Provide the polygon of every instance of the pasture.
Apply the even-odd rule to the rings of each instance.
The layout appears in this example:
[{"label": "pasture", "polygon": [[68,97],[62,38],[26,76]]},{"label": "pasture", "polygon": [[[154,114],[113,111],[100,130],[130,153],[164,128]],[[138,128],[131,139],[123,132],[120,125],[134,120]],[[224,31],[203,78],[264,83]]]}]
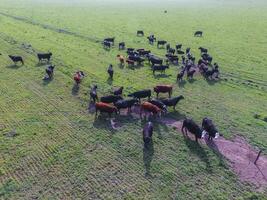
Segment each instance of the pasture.
[{"label": "pasture", "polygon": [[[53,1],[15,0],[0,0],[0,75],[0,199],[234,199],[267,199],[267,188],[261,185],[256,185],[242,181],[232,168],[231,163],[218,152],[204,144],[185,138],[180,131],[161,121],[154,121],[155,130],[152,147],[147,150],[143,148],[142,129],[146,121],[134,115],[120,115],[114,116],[117,128],[112,128],[108,115],[102,115],[96,119],[94,114],[88,110],[89,92],[91,86],[97,83],[99,96],[110,94],[113,88],[123,86],[125,95],[141,89],[151,89],[158,84],[170,84],[174,86],[173,96],[183,95],[185,99],[178,104],[175,112],[171,107],[166,117],[178,121],[191,116],[199,125],[203,117],[208,116],[213,119],[224,138],[230,140],[240,136],[251,145],[267,155],[267,60],[266,56],[267,32],[267,3],[262,0],[250,1],[228,0],[212,1],[208,0],[172,1],[121,1],[117,0],[100,2],[80,0],[74,1],[57,0]],[[142,66],[134,68],[118,65],[117,54],[126,55],[126,51],[118,51],[118,43],[124,41],[127,47],[148,49],[160,57],[166,54],[166,49],[159,49],[154,45],[149,45],[146,36],[153,33],[159,39],[166,40],[173,46],[177,43],[182,43],[184,47],[189,47],[198,60],[200,56],[198,47],[202,46],[208,48],[214,59],[220,66],[220,81],[210,81],[197,74],[192,82],[187,80],[179,85],[175,82],[179,66],[171,65],[165,74],[153,74],[150,66],[147,62]],[[56,66],[53,81],[43,81],[46,65],[38,63],[36,52],[54,52],[51,62]],[[73,74],[80,69],[86,74],[78,90],[74,85]],[[105,37],[115,37],[115,45],[109,50],[104,49],[101,43]],[[25,65],[14,65],[8,57],[9,54],[20,55],[24,58]],[[107,68],[109,64],[113,64],[115,73],[112,81],[108,79]],[[202,38],[192,37],[195,30],[203,30],[204,34]],[[136,37],[136,30],[144,30],[145,37]]]}]

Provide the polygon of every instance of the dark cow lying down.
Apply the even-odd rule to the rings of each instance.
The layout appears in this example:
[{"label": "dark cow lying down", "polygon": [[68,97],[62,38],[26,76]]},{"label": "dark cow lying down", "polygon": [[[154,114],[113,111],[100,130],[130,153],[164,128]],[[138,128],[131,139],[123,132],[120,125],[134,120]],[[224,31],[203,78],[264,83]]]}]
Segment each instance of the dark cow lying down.
[{"label": "dark cow lying down", "polygon": [[152,140],[153,130],[153,126],[152,122],[148,122],[143,129],[143,137],[144,145],[147,146]]},{"label": "dark cow lying down", "polygon": [[53,53],[48,52],[50,53],[38,53],[37,56],[39,60],[40,63],[42,60],[47,60],[47,62],[51,62],[50,61],[52,54]]},{"label": "dark cow lying down", "polygon": [[174,111],[176,108],[176,106],[179,101],[185,98],[184,97],[184,96],[181,95],[179,96],[167,99],[162,100],[163,103],[168,107],[173,107]]},{"label": "dark cow lying down", "polygon": [[191,119],[185,119],[183,122],[182,129],[181,129],[183,134],[187,136],[187,131],[188,131],[196,136],[195,137],[196,142],[198,142],[198,139],[201,139],[203,135],[202,136],[202,131],[200,127]]},{"label": "dark cow lying down", "polygon": [[120,96],[114,95],[110,95],[108,96],[104,96],[100,98],[100,101],[104,103],[114,103],[118,101],[118,100],[122,100],[123,98]]},{"label": "dark cow lying down", "polygon": [[204,137],[206,133],[207,134],[209,135],[208,140],[212,140],[214,137],[215,139],[219,137],[219,135],[218,131],[212,121],[212,120],[206,117],[202,120],[202,126],[203,132],[201,133],[205,134],[202,136]]},{"label": "dark cow lying down", "polygon": [[95,107],[96,109],[95,116],[96,118],[99,110],[101,114],[102,113],[108,113],[110,118],[112,113],[116,113],[116,115],[118,111],[116,107],[112,105],[105,103],[101,102],[97,102],[99,103],[96,103]]},{"label": "dark cow lying down", "polygon": [[159,94],[160,93],[168,93],[169,95],[169,99],[171,96],[173,88],[172,85],[156,85],[158,86],[154,87],[154,91],[157,95],[157,99]]},{"label": "dark cow lying down", "polygon": [[131,97],[139,99],[140,102],[141,98],[145,98],[148,97],[150,100],[151,94],[151,90],[143,90],[139,91],[129,94],[128,97]]},{"label": "dark cow lying down", "polygon": [[8,55],[11,60],[16,64],[17,62],[21,62],[23,66],[24,64],[24,62],[21,56],[18,56]]}]

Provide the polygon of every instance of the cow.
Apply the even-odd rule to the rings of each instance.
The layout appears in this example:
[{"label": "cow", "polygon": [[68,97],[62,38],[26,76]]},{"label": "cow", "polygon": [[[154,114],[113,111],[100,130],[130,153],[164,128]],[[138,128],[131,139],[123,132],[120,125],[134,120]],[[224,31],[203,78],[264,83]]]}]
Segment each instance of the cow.
[{"label": "cow", "polygon": [[188,55],[190,52],[191,48],[186,48],[186,54]]},{"label": "cow", "polygon": [[44,80],[48,79],[52,79],[53,78],[54,70],[55,66],[54,65],[50,65],[45,69],[47,70],[45,70],[47,75],[44,77]]},{"label": "cow", "polygon": [[181,130],[183,134],[187,136],[188,135],[187,132],[188,131],[194,135],[195,135],[195,139],[197,143],[199,141],[197,140],[202,138],[202,131],[200,127],[191,119],[185,119],[183,122],[183,124]]},{"label": "cow", "polygon": [[194,73],[197,71],[194,69],[190,70],[187,72],[187,78],[189,79],[193,79]]},{"label": "cow", "polygon": [[109,78],[112,79],[113,79],[113,76],[114,72],[112,64],[110,64],[108,68],[107,73],[109,74]]},{"label": "cow", "polygon": [[128,111],[129,112],[130,112],[132,107],[139,102],[138,101],[137,99],[127,99],[125,100],[119,100],[116,102],[114,104],[118,110],[119,114],[120,113],[120,109],[126,109],[127,107]]},{"label": "cow", "polygon": [[150,36],[146,38],[149,40],[149,44],[153,45],[156,40],[156,37],[155,39],[154,35],[150,35]]},{"label": "cow", "polygon": [[136,62],[140,65],[143,64],[141,63],[145,61],[145,60],[139,56],[130,56],[132,55],[128,56],[128,60],[131,60]]},{"label": "cow", "polygon": [[95,85],[91,88],[90,93],[90,102],[92,99],[95,104],[96,100],[98,101],[97,89],[97,85]]},{"label": "cow", "polygon": [[128,66],[134,66],[135,62],[135,61],[127,59],[126,61],[128,64]]},{"label": "cow", "polygon": [[113,94],[117,96],[121,96],[124,88],[123,86],[121,87],[120,87],[114,90],[113,93]]},{"label": "cow", "polygon": [[167,53],[174,55],[175,53],[175,49],[171,48],[170,47],[167,51]]},{"label": "cow", "polygon": [[111,42],[105,41],[103,41],[103,45],[105,49],[106,48],[110,49],[111,47]]},{"label": "cow", "polygon": [[76,72],[74,76],[74,80],[78,86],[80,84],[82,79],[83,79],[85,75],[84,75],[83,71],[80,71]]},{"label": "cow", "polygon": [[105,43],[105,41],[111,43],[113,45],[114,45],[115,39],[115,37],[111,38],[105,38],[104,41]]},{"label": "cow", "polygon": [[196,31],[194,34],[195,37],[202,37],[203,36],[203,32],[201,31]]},{"label": "cow", "polygon": [[182,44],[177,44],[176,46],[176,50],[180,50],[182,48]]},{"label": "cow", "polygon": [[185,52],[181,50],[177,50],[177,54],[181,55],[185,54]]},{"label": "cow", "polygon": [[155,116],[157,116],[158,114],[159,118],[162,111],[160,108],[153,104],[148,102],[145,102],[141,104],[140,107],[140,118],[142,118],[143,111],[146,111],[153,114]]},{"label": "cow", "polygon": [[202,75],[205,75],[209,68],[208,67],[206,64],[202,63],[203,64],[198,65],[199,70]]},{"label": "cow", "polygon": [[144,31],[140,30],[137,31],[137,36],[144,36]]},{"label": "cow", "polygon": [[124,50],[125,48],[125,42],[120,42],[119,45],[119,50]]},{"label": "cow", "polygon": [[125,59],[123,55],[117,55],[118,60],[119,59],[121,67],[123,64],[124,66],[125,60]]},{"label": "cow", "polygon": [[113,95],[107,95],[109,96],[104,96],[100,98],[100,101],[104,103],[114,103],[118,101],[118,100],[122,100],[123,98],[121,96]]},{"label": "cow", "polygon": [[183,78],[185,71],[184,69],[180,71],[177,75],[177,82],[181,82]]},{"label": "cow", "polygon": [[149,62],[153,65],[158,64],[158,65],[162,65],[163,63],[163,59],[162,59],[150,54],[148,57]]},{"label": "cow", "polygon": [[110,118],[112,113],[116,113],[116,114],[118,113],[118,109],[114,106],[110,104],[101,102],[97,102],[95,105],[95,119],[97,116],[99,110],[101,114],[102,113],[108,113],[109,115]]},{"label": "cow", "polygon": [[149,50],[141,50],[143,51],[138,51],[140,57],[141,56],[147,57],[151,52],[150,50]]},{"label": "cow", "polygon": [[167,107],[161,100],[157,99],[154,99],[147,101],[152,104],[157,106],[159,108],[165,113],[167,113]]},{"label": "cow", "polygon": [[208,55],[210,54],[205,53],[201,55],[202,58],[209,63],[211,63],[213,59],[212,56]]},{"label": "cow", "polygon": [[179,59],[177,55],[167,54],[165,55],[168,61],[174,64],[179,64]]},{"label": "cow", "polygon": [[9,58],[13,61],[16,66],[17,62],[21,62],[22,65],[24,65],[24,62],[22,57],[20,56],[8,55]]},{"label": "cow", "polygon": [[164,72],[165,74],[165,70],[169,68],[169,66],[167,65],[154,65],[152,66],[153,74],[155,74],[155,71],[160,71],[162,74]]},{"label": "cow", "polygon": [[[209,136],[208,135],[208,140],[212,140],[214,138],[218,138],[219,134],[218,131],[213,123],[214,122],[210,119],[206,117],[204,118],[203,118],[202,122],[202,126],[203,132],[201,132],[205,134],[206,132]],[[204,135],[203,136],[204,138]]]},{"label": "cow", "polygon": [[153,124],[152,122],[148,122],[144,127],[143,130],[142,134],[143,132],[143,139],[144,145],[146,148],[148,144],[152,141],[153,129]]},{"label": "cow", "polygon": [[167,93],[169,94],[169,98],[171,98],[171,96],[173,88],[171,85],[156,85],[158,86],[154,87],[154,91],[157,95],[157,99],[159,94],[160,93]]},{"label": "cow", "polygon": [[200,50],[201,54],[204,53],[208,53],[208,49],[201,47],[197,48]]},{"label": "cow", "polygon": [[128,55],[133,52],[134,52],[135,49],[133,48],[127,48],[127,53]]},{"label": "cow", "polygon": [[47,60],[47,62],[51,62],[50,61],[52,54],[51,52],[47,53],[38,53],[37,56],[39,60],[40,63],[42,60]]},{"label": "cow", "polygon": [[163,46],[168,42],[164,40],[160,40],[157,42],[157,47],[160,48],[158,47]]},{"label": "cow", "polygon": [[174,110],[176,110],[176,106],[179,101],[185,98],[183,97],[185,96],[180,95],[180,96],[175,97],[162,100],[163,103],[168,107],[173,107]]},{"label": "cow", "polygon": [[149,100],[151,97],[151,90],[147,89],[149,90],[143,90],[132,93],[127,96],[130,97],[137,98],[139,101],[140,103],[141,99],[142,98],[146,98],[147,96]]}]

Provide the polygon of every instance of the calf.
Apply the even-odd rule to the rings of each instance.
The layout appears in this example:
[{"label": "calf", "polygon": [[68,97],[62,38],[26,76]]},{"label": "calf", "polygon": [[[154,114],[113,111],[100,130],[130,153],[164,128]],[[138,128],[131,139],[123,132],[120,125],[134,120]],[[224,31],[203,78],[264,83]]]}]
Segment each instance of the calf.
[{"label": "calf", "polygon": [[113,92],[113,94],[118,96],[122,95],[122,94],[124,87],[122,87],[115,89]]},{"label": "calf", "polygon": [[155,71],[160,71],[162,74],[164,71],[164,74],[167,68],[168,70],[169,66],[167,65],[154,65],[152,66],[153,74],[155,74]]},{"label": "calf", "polygon": [[129,99],[127,100],[120,100],[114,103],[114,104],[117,108],[119,113],[120,113],[120,109],[126,109],[127,107],[128,111],[129,112],[130,112],[132,107],[139,102],[138,101],[137,99]]},{"label": "calf", "polygon": [[98,100],[97,89],[97,85],[95,85],[91,88],[90,93],[90,102],[93,98],[93,101],[95,104],[96,100]]},{"label": "calf", "polygon": [[149,100],[151,96],[151,90],[140,90],[142,91],[138,91],[130,94],[127,96],[139,99],[139,103],[141,99],[142,98],[146,98],[147,96]]},{"label": "calf", "polygon": [[121,96],[111,95],[107,95],[109,96],[104,96],[100,98],[100,101],[104,103],[114,103],[118,101],[118,100],[122,100],[123,98]]},{"label": "calf", "polygon": [[157,42],[157,46],[159,49],[160,46],[164,46],[167,42],[168,41],[160,40]]},{"label": "calf", "polygon": [[148,122],[143,129],[143,136],[144,146],[147,147],[147,146],[152,140],[153,130],[153,126],[152,122]]},{"label": "calf", "polygon": [[117,55],[118,60],[119,58],[120,64],[120,65],[124,65],[125,61],[125,59],[123,55]]},{"label": "calf", "polygon": [[8,55],[10,59],[11,59],[14,63],[16,66],[17,62],[21,62],[22,65],[24,65],[24,62],[22,57],[20,56],[18,56]]},{"label": "calf", "polygon": [[171,85],[156,85],[158,86],[154,87],[154,91],[157,95],[157,99],[159,94],[160,93],[167,93],[169,94],[169,98],[171,98],[171,96],[173,88]]},{"label": "calf", "polygon": [[140,107],[140,117],[142,118],[143,111],[146,111],[153,114],[154,116],[159,115],[159,117],[162,110],[160,108],[153,104],[148,102],[145,102],[141,104]]},{"label": "calf", "polygon": [[97,104],[96,102],[95,109],[96,107],[95,111],[96,109],[95,113],[95,117],[97,117],[98,111],[100,111],[100,113],[108,113],[110,118],[111,116],[111,114],[115,112],[117,114],[118,111],[116,107],[112,105],[106,103],[100,102],[98,102]]},{"label": "calf", "polygon": [[212,121],[212,120],[206,117],[204,119],[203,117],[202,124],[202,129],[204,130],[204,134],[205,132],[209,134],[208,140],[212,140],[213,138],[217,138],[219,135],[218,131]]},{"label": "calf", "polygon": [[167,113],[167,107],[161,100],[155,99],[151,99],[153,100],[149,100],[148,102],[156,106],[161,109],[164,113]]},{"label": "calf", "polygon": [[78,86],[81,82],[81,81],[84,77],[84,73],[81,71],[77,71],[79,72],[76,72],[74,76],[74,80]]},{"label": "calf", "polygon": [[142,30],[138,30],[137,32],[137,36],[144,36],[144,32]]},{"label": "calf", "polygon": [[195,135],[195,139],[197,143],[198,141],[198,139],[202,138],[202,131],[200,127],[191,119],[185,119],[183,122],[182,129],[181,129],[183,134],[187,136],[188,136],[187,130],[188,131],[193,134]]},{"label": "calf", "polygon": [[38,53],[37,56],[39,60],[40,63],[42,60],[47,60],[47,62],[51,62],[50,61],[52,54],[53,53],[48,52],[50,53]]},{"label": "calf", "polygon": [[185,98],[183,97],[185,96],[180,95],[180,96],[175,97],[162,100],[162,101],[167,107],[171,107],[172,106],[175,111],[176,107],[176,106],[179,101]]},{"label": "calf", "polygon": [[203,32],[201,31],[196,31],[194,34],[195,37],[202,37],[203,36]]}]

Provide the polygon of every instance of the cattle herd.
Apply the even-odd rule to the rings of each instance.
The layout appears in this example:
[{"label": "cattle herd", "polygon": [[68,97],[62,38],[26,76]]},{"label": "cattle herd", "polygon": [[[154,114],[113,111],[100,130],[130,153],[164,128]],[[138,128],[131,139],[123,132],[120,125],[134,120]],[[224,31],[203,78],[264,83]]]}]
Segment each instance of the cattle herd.
[{"label": "cattle herd", "polygon": [[[165,60],[153,54],[150,50],[129,48],[126,49],[125,42],[119,42],[119,50],[126,50],[127,57],[120,54],[117,57],[121,65],[128,64],[128,66],[134,67],[138,65],[143,65],[145,61],[148,61],[154,74],[158,72],[164,73],[169,68],[170,64],[180,66],[179,60],[181,59],[181,68],[177,75],[177,82],[181,83],[186,72],[188,79],[192,79],[196,72],[200,72],[205,78],[217,80],[219,75],[219,67],[217,63],[212,64],[213,57],[208,54],[207,48],[199,47],[201,56],[197,63],[195,63],[195,58],[190,48],[186,48],[185,51],[182,50],[183,44],[176,44],[174,49],[166,40],[157,40],[153,34],[146,38],[151,46],[157,41],[157,48],[166,48]],[[99,98],[97,92],[98,88],[95,84],[90,90],[90,102],[95,105],[95,116],[96,118],[99,112],[104,113],[108,113],[111,118],[112,113],[120,114],[121,109],[127,109],[130,113],[132,107],[138,105],[140,109],[139,112],[141,119],[144,115],[146,119],[146,113],[155,117],[160,117],[168,112],[168,107],[171,107],[175,110],[180,100],[184,99],[184,96],[180,95],[181,96],[172,97],[173,85],[156,85],[153,89],[156,95],[156,98],[152,98],[152,89],[145,89],[128,94],[126,99],[123,98],[123,87],[116,88],[113,93]],[[218,137],[218,131],[210,118],[204,118],[201,127],[191,119],[184,119],[182,127],[182,133],[187,135],[187,131],[191,132],[195,137],[196,141],[201,138],[207,133],[210,139]],[[153,130],[153,123],[149,121],[143,129],[143,138],[145,146],[152,140]],[[46,53],[38,53],[37,56],[39,62],[47,61],[45,62],[50,63],[52,52]],[[45,69],[46,74],[43,80],[52,79],[55,66],[50,64]],[[104,48],[109,49],[115,45],[115,38],[105,38],[102,43]],[[78,86],[86,75],[82,71],[79,71],[74,74],[74,81]],[[9,57],[16,65],[19,61],[24,66],[24,59],[20,56],[9,55]],[[107,72],[112,80],[113,78],[113,66],[109,65]],[[163,99],[159,99],[159,93],[168,93],[168,98]],[[138,29],[137,36],[142,37],[144,36],[144,31]],[[198,30],[193,36],[202,36],[203,32]]]}]

